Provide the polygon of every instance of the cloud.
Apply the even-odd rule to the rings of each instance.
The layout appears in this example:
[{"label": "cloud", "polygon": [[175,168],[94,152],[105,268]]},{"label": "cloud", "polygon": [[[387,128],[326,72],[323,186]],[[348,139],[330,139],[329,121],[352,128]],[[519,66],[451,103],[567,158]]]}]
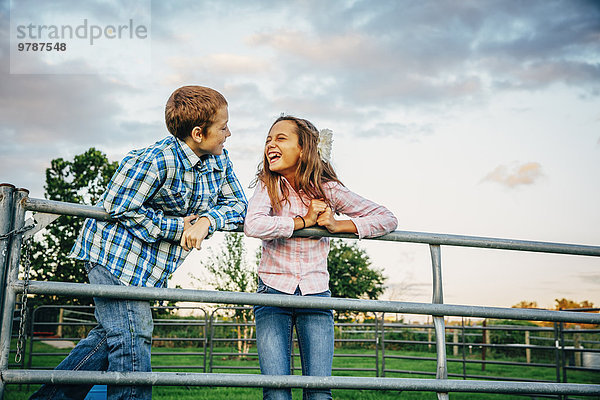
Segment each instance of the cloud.
[{"label": "cloud", "polygon": [[422,125],[413,123],[407,124],[389,122],[384,123],[377,123],[373,128],[362,131],[361,135],[373,137],[389,136],[396,137],[403,137],[408,139],[411,141],[418,141],[422,136],[431,134],[435,131],[431,124],[422,124]]},{"label": "cloud", "polygon": [[131,116],[121,102],[124,93],[133,98],[140,91],[127,81],[104,75],[93,74],[85,75],[62,74],[60,65],[47,67],[48,74],[9,74],[9,23],[7,14],[1,13],[0,18],[0,87],[0,139],[3,144],[0,148],[0,168],[2,172],[2,179],[32,190],[32,194],[41,195],[45,167],[50,167],[50,160],[61,157],[69,159],[93,146],[104,152],[125,144],[130,148],[132,143],[140,143],[142,129],[135,129],[131,122],[139,116]]},{"label": "cloud", "polygon": [[587,284],[591,284],[598,285],[600,286],[600,272],[589,272],[587,273],[581,273],[577,276],[579,279]]},{"label": "cloud", "polygon": [[370,67],[374,58],[383,56],[375,43],[364,35],[358,32],[351,32],[342,34],[322,36],[308,35],[300,31],[279,30],[274,32],[256,34],[246,39],[249,45],[266,45],[278,50],[295,56],[308,62],[321,66],[341,67],[350,63],[355,66],[364,67]]},{"label": "cloud", "polygon": [[543,175],[540,164],[536,162],[527,163],[509,168],[503,165],[497,167],[483,178],[482,181],[496,182],[510,188],[514,188],[521,185],[530,185],[536,182]]},{"label": "cloud", "polygon": [[168,62],[172,68],[185,76],[194,74],[206,76],[217,75],[234,75],[238,76],[262,74],[268,73],[270,68],[266,61],[255,57],[226,53],[216,53],[196,57],[184,56],[170,58]]},{"label": "cloud", "polygon": [[597,60],[600,55],[600,10],[590,3],[533,1],[520,3],[498,1],[489,3],[459,3],[447,1],[409,4],[395,1],[379,1],[376,8],[369,1],[358,1],[338,7],[315,1],[308,1],[289,7],[288,13],[303,24],[290,24],[284,29],[265,29],[247,38],[247,45],[270,48],[282,66],[283,81],[289,91],[289,82],[315,76],[330,78],[330,96],[348,105],[398,104],[408,107],[434,105],[445,107],[458,101],[480,102],[496,90],[537,90],[558,83],[576,86],[584,93],[597,97],[600,87],[600,65]]}]

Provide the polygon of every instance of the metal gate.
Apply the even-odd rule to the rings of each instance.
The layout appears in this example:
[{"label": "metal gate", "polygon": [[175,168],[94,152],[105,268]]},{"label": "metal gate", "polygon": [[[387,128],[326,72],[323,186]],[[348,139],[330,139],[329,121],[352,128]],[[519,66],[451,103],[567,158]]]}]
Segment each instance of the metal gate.
[{"label": "metal gate", "polygon": [[[6,384],[54,382],[60,384],[162,385],[271,387],[391,390],[437,392],[439,398],[447,398],[449,392],[464,392],[575,395],[600,395],[600,385],[563,383],[472,380],[448,380],[444,316],[492,318],[600,324],[600,314],[557,311],[443,304],[441,264],[441,246],[459,246],[591,256],[600,257],[600,246],[589,246],[401,231],[397,231],[371,240],[428,244],[431,253],[433,273],[433,303],[425,303],[327,298],[304,298],[300,296],[271,295],[195,290],[78,284],[65,282],[24,282],[18,279],[20,250],[23,232],[30,228],[25,225],[25,211],[87,217],[106,220],[111,218],[102,208],[29,198],[28,191],[3,183],[0,189],[0,272],[3,304],[0,343],[0,398]],[[237,304],[278,306],[428,315],[433,316],[437,354],[436,379],[369,377],[348,377],[272,376],[244,374],[153,372],[132,372],[128,373],[85,371],[45,371],[22,369],[9,369],[9,355],[16,295],[25,291],[31,294],[47,294],[154,300],[185,301],[221,304]],[[332,235],[323,229],[310,228],[293,233],[297,237],[328,236],[342,238],[354,238],[353,234]]]}]

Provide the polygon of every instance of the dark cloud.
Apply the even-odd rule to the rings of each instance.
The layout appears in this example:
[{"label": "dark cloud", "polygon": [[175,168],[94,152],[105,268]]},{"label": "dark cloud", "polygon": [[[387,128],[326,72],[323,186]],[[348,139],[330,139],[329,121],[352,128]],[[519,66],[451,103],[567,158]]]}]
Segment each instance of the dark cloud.
[{"label": "dark cloud", "polygon": [[118,100],[125,93],[136,93],[136,89],[124,82],[108,76],[91,74],[87,75],[60,74],[62,66],[43,66],[49,74],[11,74],[9,54],[9,17],[6,9],[0,15],[0,104],[0,139],[3,144],[0,151],[1,180],[10,182],[16,185],[31,188],[34,193],[40,194],[41,187],[45,179],[44,172],[52,159],[60,157],[69,158],[84,151],[93,146],[104,151],[110,146],[129,140],[136,141],[132,127],[123,123],[132,117],[125,114]]},{"label": "dark cloud", "polygon": [[352,105],[363,103],[414,106],[429,104],[446,106],[455,102],[480,101],[494,90],[530,90],[544,88],[556,83],[575,85],[583,92],[595,95],[600,87],[600,65],[597,60],[600,55],[600,11],[590,3],[582,2],[535,1],[523,2],[465,2],[443,1],[437,2],[359,1],[337,7],[325,2],[310,1],[290,7],[295,19],[302,18],[311,25],[311,30],[289,27],[275,31],[262,32],[253,37],[251,43],[258,46],[268,46],[288,61],[285,67],[288,76],[296,79],[317,74],[335,78],[332,97]]},{"label": "dark cloud", "polygon": [[[271,0],[249,2],[235,0],[226,2],[214,1],[152,2],[152,30],[154,75],[162,90],[196,82],[222,90],[230,102],[234,133],[254,139],[263,136],[272,120],[281,112],[310,116],[317,123],[335,118],[353,124],[358,132],[372,136],[388,132],[412,138],[431,133],[432,126],[394,123],[376,124],[377,117],[391,115],[400,107],[432,110],[485,101],[492,93],[508,90],[538,90],[559,83],[575,86],[584,96],[600,96],[600,8],[591,1],[508,1],[466,2],[447,1],[421,2],[392,0],[339,2],[308,1],[288,3]],[[145,145],[166,131],[158,114],[151,122],[124,109],[122,103],[131,103],[133,96],[146,96],[152,89],[98,75],[12,75],[8,73],[8,1],[0,9],[2,21],[0,51],[0,134],[5,142],[16,141],[34,155],[50,154],[58,156],[78,153],[90,146],[113,148],[124,142]],[[104,2],[91,2],[85,6],[89,13],[103,19],[123,18],[125,11]],[[61,0],[39,6],[41,10],[67,8],[73,1]],[[8,145],[3,147],[3,164],[16,149]],[[213,44],[225,43],[215,50]]]},{"label": "dark cloud", "polygon": [[[189,46],[189,53],[171,65],[177,79],[194,80],[210,77],[213,85],[219,87],[228,84],[234,75],[238,84],[268,80],[278,99],[266,95],[267,106],[283,107],[288,104],[317,103],[321,98],[343,110],[371,107],[392,109],[396,107],[417,107],[452,108],[465,104],[481,104],[494,92],[506,90],[538,90],[560,83],[576,86],[583,95],[596,96],[600,93],[600,64],[596,61],[600,55],[600,11],[590,2],[529,1],[524,2],[489,1],[484,3],[447,1],[425,2],[382,0],[375,3],[365,0],[333,3],[310,0],[292,3],[269,1],[245,2],[193,2],[174,5],[167,2],[153,2],[154,28],[157,32],[170,31],[162,40]],[[199,38],[196,31],[179,19],[183,8],[198,19],[244,21],[240,34],[247,35],[244,42],[251,50],[240,55],[231,47],[207,54],[202,46],[228,33],[221,30],[206,29]],[[261,15],[269,22],[254,24],[249,22]]]}]

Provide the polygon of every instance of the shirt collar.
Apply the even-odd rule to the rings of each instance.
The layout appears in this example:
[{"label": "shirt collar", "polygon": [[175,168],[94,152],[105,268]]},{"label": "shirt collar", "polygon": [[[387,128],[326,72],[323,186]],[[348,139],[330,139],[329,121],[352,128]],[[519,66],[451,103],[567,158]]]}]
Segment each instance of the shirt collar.
[{"label": "shirt collar", "polygon": [[[216,170],[220,171],[224,170],[221,161],[221,157],[213,155],[204,155],[200,157],[183,141],[177,138],[178,143],[182,153],[182,159],[186,170],[192,169],[193,167],[197,166],[200,172],[204,172]],[[223,150],[225,156],[226,154],[226,150]]]},{"label": "shirt collar", "polygon": [[287,186],[290,191],[298,195],[304,193],[304,192],[301,188],[297,193],[295,189],[287,179],[282,175],[280,175],[280,179],[283,181],[285,186]]},{"label": "shirt collar", "polygon": [[184,165],[184,169],[188,170],[192,168],[197,165],[200,160],[200,156],[199,158],[186,143],[178,138],[176,138],[176,142],[180,151],[180,156]]}]

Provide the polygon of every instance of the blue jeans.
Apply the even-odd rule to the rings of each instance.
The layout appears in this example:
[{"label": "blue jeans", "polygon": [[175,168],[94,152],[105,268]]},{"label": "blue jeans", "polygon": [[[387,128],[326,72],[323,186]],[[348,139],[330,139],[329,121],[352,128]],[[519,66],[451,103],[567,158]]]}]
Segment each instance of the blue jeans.
[{"label": "blue jeans", "polygon": [[[146,301],[125,300],[94,297],[95,314],[98,324],[69,354],[56,368],[56,370],[70,370],[136,372],[151,372],[151,344],[153,325],[150,303]],[[29,398],[32,399],[84,399],[92,385],[57,385],[45,384]],[[152,399],[152,386],[118,386],[108,385],[108,400],[125,399]],[[93,263],[87,263],[86,267],[90,284],[124,285],[104,267]]]},{"label": "blue jeans", "polygon": [[[290,359],[293,346],[292,336],[295,325],[297,335],[302,367],[302,374],[308,376],[331,376],[334,347],[334,332],[333,315],[331,310],[288,308],[265,306],[254,306],[256,327],[257,347],[261,373],[267,375],[291,375],[291,364]],[[291,389],[263,388],[263,400],[292,400]],[[303,400],[310,400],[332,399],[330,389],[303,389]],[[259,279],[258,293],[273,294],[285,294],[267,286]],[[308,296],[330,297],[330,290]],[[297,288],[294,295],[302,295]]]}]

